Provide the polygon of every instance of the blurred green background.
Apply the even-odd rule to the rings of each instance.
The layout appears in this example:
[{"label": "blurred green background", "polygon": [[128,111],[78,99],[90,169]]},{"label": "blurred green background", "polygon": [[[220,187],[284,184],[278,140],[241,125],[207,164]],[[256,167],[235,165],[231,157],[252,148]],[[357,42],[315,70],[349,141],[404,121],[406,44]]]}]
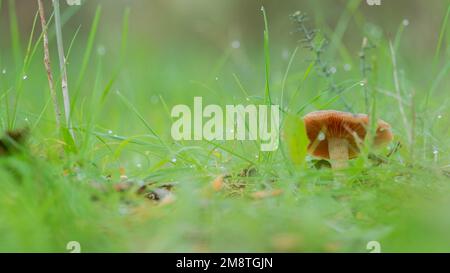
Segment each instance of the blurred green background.
[{"label": "blurred green background", "polygon": [[[90,83],[94,82],[97,75],[94,70],[101,69],[102,79],[98,81],[99,89],[104,86],[119,64],[121,43],[122,21],[125,9],[130,8],[128,44],[125,61],[121,66],[119,78],[113,88],[127,94],[132,101],[146,102],[151,105],[159,104],[159,96],[164,95],[168,105],[191,102],[194,95],[199,95],[216,100],[216,94],[212,95],[211,89],[217,89],[223,102],[232,100],[231,94],[241,94],[232,73],[236,74],[245,88],[252,94],[262,94],[264,87],[263,23],[261,9],[262,4],[266,7],[270,28],[270,47],[273,82],[278,90],[289,59],[300,37],[292,33],[294,28],[288,16],[299,9],[310,15],[309,25],[320,30],[331,42],[328,53],[331,65],[335,67],[337,81],[352,79],[359,69],[358,57],[363,37],[367,36],[384,51],[388,53],[388,41],[395,41],[400,31],[401,37],[397,57],[401,67],[401,75],[407,74],[414,82],[414,86],[405,86],[420,95],[429,87],[434,71],[431,67],[447,2],[443,0],[429,1],[388,1],[379,6],[370,6],[364,1],[208,1],[101,1],[89,0],[79,7],[70,7],[63,3],[64,39],[66,47],[73,41],[72,53],[68,61],[69,83],[73,90],[77,80],[88,37],[97,7],[101,6],[100,19],[89,62],[90,71],[86,76],[79,94],[92,94]],[[27,40],[37,8],[36,1],[14,1],[20,37],[13,38],[11,32],[9,2],[4,0],[0,21],[1,41],[1,66],[8,72],[13,72],[20,67]],[[28,98],[36,103],[21,102],[23,111],[28,110],[35,113],[45,102],[47,85],[43,65],[38,61],[33,61],[31,66],[43,72],[28,76],[34,79],[32,87],[25,85]],[[301,71],[306,68],[312,54],[301,47],[293,63],[292,71]],[[158,107],[143,107],[142,111],[150,111],[144,116],[157,124],[161,117],[151,111],[160,111]],[[119,132],[140,130],[130,124],[118,123],[119,128],[109,128]],[[386,63],[380,62],[379,73],[386,75],[393,74],[388,59]],[[313,80],[307,88],[312,95],[323,87]],[[438,96],[445,94],[445,84],[441,83],[434,94]],[[297,88],[298,82],[295,78],[288,82],[287,89]],[[392,89],[393,81],[381,83],[383,88]],[[52,50],[52,59],[55,67],[57,63],[56,50]],[[444,41],[441,60],[448,57]],[[355,89],[350,96],[360,96],[362,89]],[[54,32],[51,32],[51,48],[55,48]],[[13,43],[20,44],[21,51],[11,49]],[[1,77],[12,79],[15,73],[7,73]],[[357,103],[353,103],[355,110],[364,112]],[[298,105],[305,100],[302,93],[299,98]],[[113,118],[106,113],[106,118]]]}]

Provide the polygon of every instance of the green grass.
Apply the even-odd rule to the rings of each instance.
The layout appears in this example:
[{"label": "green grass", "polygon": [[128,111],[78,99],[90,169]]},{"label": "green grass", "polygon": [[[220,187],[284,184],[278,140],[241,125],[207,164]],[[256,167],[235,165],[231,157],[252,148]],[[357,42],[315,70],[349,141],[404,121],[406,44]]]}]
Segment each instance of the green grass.
[{"label": "green grass", "polygon": [[[433,61],[449,52],[448,8],[439,11],[443,24],[436,32],[436,42],[430,45],[428,56],[417,58],[402,52],[408,46],[401,41],[409,32],[402,27],[394,38],[384,33],[379,36],[364,25],[372,24],[364,17],[357,1],[351,1],[333,29],[307,21],[311,26],[322,29],[332,42],[322,58],[338,69],[331,80],[319,75],[313,61],[314,53],[297,44],[289,44],[273,39],[271,11],[262,9],[261,28],[258,33],[259,44],[249,48],[232,49],[214,50],[196,41],[165,48],[158,47],[131,30],[138,26],[129,24],[134,11],[124,10],[120,27],[110,29],[114,43],[102,36],[102,20],[109,8],[98,6],[92,19],[80,28],[63,28],[67,46],[69,82],[72,94],[72,119],[76,135],[75,142],[69,142],[56,128],[42,59],[43,55],[39,24],[29,30],[19,29],[14,5],[9,5],[10,22],[0,30],[9,32],[11,44],[1,44],[0,73],[4,67],[8,73],[0,74],[0,124],[2,130],[26,127],[32,129],[27,142],[12,155],[0,156],[0,251],[65,252],[68,241],[79,241],[83,252],[140,251],[161,252],[229,251],[368,252],[366,246],[369,241],[379,241],[383,252],[450,251],[450,213],[450,113],[447,95],[449,58]],[[205,104],[261,104],[272,103],[282,105],[282,136],[279,150],[270,153],[260,151],[258,141],[190,141],[174,142],[170,136],[170,108],[177,104],[192,104],[193,96],[203,96]],[[349,104],[354,112],[370,112],[392,124],[396,139],[388,148],[376,151],[369,149],[351,163],[338,180],[328,167],[317,168],[319,162],[306,155],[307,142],[301,117],[308,112],[320,109],[345,110],[344,102]],[[370,69],[365,77],[359,68],[358,52],[351,49],[360,47],[361,40],[343,42],[347,27],[354,24],[358,30],[358,37],[367,37],[377,46],[365,52]],[[173,185],[171,198],[158,202],[136,192],[144,183],[148,192],[167,184]],[[54,77],[59,79],[53,21],[48,18]],[[76,14],[73,9],[64,9],[62,16],[63,25]],[[276,53],[289,46],[287,59]],[[368,157],[373,153],[384,160],[383,164]],[[215,188],[221,176],[225,177],[220,191]],[[118,191],[117,186],[130,185],[125,191]],[[352,70],[344,71],[343,64],[351,64]],[[339,93],[330,88],[330,82],[334,82]],[[397,142],[402,146],[392,153]],[[30,37],[25,44],[20,37]],[[58,95],[61,84],[57,80]],[[404,107],[400,114],[399,103]],[[293,29],[286,29],[285,36]]]}]

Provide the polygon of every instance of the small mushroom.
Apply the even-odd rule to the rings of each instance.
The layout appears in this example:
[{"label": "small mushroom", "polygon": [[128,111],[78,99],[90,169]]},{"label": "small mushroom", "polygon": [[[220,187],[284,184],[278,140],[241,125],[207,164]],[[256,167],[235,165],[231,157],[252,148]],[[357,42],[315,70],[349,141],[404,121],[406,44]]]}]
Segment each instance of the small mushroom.
[{"label": "small mushroom", "polygon": [[[312,155],[321,158],[329,159],[333,169],[339,169],[347,167],[349,159],[356,157],[360,151],[359,147],[362,145],[369,125],[369,117],[365,114],[355,114],[332,110],[325,110],[308,113],[304,118],[307,135],[310,141],[308,148],[308,152]],[[379,147],[390,142],[393,137],[390,125],[386,122],[378,119],[377,124],[376,134],[373,141],[375,147]]]}]

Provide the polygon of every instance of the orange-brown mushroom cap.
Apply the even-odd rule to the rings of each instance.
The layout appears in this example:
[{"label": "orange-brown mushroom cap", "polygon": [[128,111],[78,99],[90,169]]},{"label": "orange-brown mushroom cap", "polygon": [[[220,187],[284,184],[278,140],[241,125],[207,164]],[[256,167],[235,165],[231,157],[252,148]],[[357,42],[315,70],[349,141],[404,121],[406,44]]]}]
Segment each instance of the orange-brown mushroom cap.
[{"label": "orange-brown mushroom cap", "polygon": [[[328,159],[330,158],[329,153],[328,140],[331,138],[338,138],[347,140],[348,144],[348,154],[349,158],[355,158],[359,153],[359,149],[366,135],[366,129],[369,123],[369,117],[365,114],[355,114],[332,110],[324,110],[308,113],[304,118],[307,135],[310,141],[308,148],[308,152],[314,156]],[[389,143],[393,137],[390,125],[386,122],[382,120],[378,120],[376,134],[374,141],[375,146],[378,146]]]}]

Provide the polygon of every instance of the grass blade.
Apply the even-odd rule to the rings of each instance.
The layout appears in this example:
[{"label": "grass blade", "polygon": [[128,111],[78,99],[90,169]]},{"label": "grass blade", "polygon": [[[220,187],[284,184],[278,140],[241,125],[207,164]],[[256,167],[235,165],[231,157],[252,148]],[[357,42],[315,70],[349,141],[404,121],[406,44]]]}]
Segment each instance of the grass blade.
[{"label": "grass blade", "polygon": [[38,0],[39,12],[41,23],[43,37],[44,59],[44,64],[46,69],[48,82],[50,91],[50,93],[54,108],[57,129],[60,130],[60,124],[61,114],[54,85],[53,75],[52,73],[50,57],[48,42],[47,25],[45,17],[44,4],[43,6],[42,0]]},{"label": "grass blade", "polygon": [[20,32],[18,24],[17,14],[16,13],[15,0],[9,0],[8,3],[8,13],[10,18],[9,18],[11,38],[11,45],[14,61],[17,69],[18,65],[22,62],[22,52],[20,38]]},{"label": "grass blade", "polygon": [[61,20],[59,4],[59,0],[52,0],[53,5],[54,9],[55,19],[55,26],[56,30],[57,44],[59,60],[61,76],[61,83],[63,98],[63,104],[65,112],[66,124],[71,137],[75,140],[75,137],[71,123],[70,109],[71,109],[70,99],[67,74],[66,59],[64,51],[63,40],[62,35]]},{"label": "grass blade", "polygon": [[269,39],[269,35],[268,22],[265,9],[262,5],[261,10],[263,14],[264,22],[264,46],[265,68],[265,98],[266,104],[267,104],[271,105],[272,103],[270,91],[270,56]]}]

